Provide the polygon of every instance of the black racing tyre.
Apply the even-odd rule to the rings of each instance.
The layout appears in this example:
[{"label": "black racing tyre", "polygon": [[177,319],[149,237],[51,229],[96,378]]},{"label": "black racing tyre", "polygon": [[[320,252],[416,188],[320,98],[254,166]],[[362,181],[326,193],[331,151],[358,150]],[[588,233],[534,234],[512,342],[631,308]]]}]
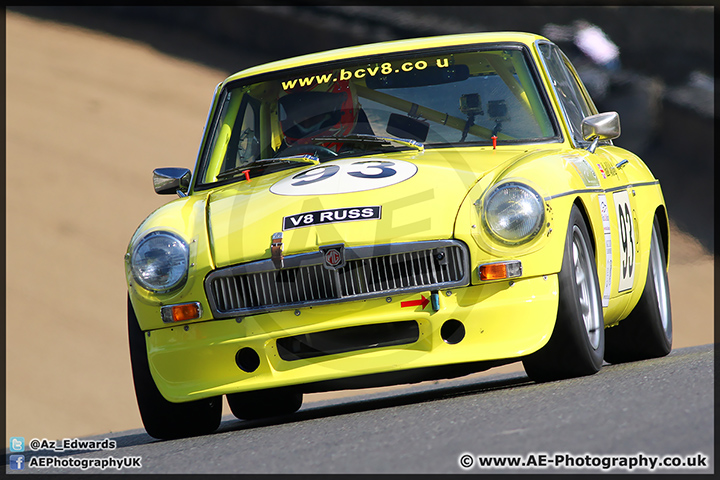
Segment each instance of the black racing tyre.
[{"label": "black racing tyre", "polygon": [[524,358],[523,365],[528,376],[533,380],[539,382],[556,380],[593,374],[599,371],[602,365],[605,345],[604,326],[601,298],[594,253],[585,221],[577,206],[573,206],[570,215],[561,270],[558,276],[559,284],[559,301],[556,323],[551,337],[547,344],[538,351]]},{"label": "black racing tyre", "polygon": [[657,216],[653,223],[647,278],[645,287],[638,303],[628,316],[617,325],[606,329],[606,341],[605,360],[609,363],[620,363],[660,357],[667,355],[672,349],[672,319],[665,249],[663,248]]},{"label": "black racing tyre", "polygon": [[303,399],[302,393],[286,387],[265,390],[245,392],[226,395],[229,407],[236,418],[244,420],[248,420],[266,418],[291,414],[300,409]]},{"label": "black racing tyre", "polygon": [[160,439],[170,439],[208,434],[213,432],[220,426],[222,411],[222,396],[182,403],[174,403],[165,399],[159,391],[151,375],[146,350],[145,337],[139,326],[134,310],[128,297],[128,331],[133,378],[138,406],[145,429],[150,436]]}]

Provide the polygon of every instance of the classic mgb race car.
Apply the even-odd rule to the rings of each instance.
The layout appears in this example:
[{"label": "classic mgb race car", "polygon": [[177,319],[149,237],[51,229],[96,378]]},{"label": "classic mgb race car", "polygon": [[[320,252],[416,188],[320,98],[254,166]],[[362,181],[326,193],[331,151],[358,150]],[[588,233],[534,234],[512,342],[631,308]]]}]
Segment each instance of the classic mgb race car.
[{"label": "classic mgb race car", "polygon": [[534,34],[504,32],[454,35],[379,43],[306,55],[251,68],[232,75],[216,87],[194,170],[158,167],[153,176],[156,193],[180,196],[152,213],[133,234],[125,257],[128,288],[128,327],[133,376],[140,413],[148,434],[159,439],[211,433],[220,425],[223,395],[236,418],[250,419],[289,414],[299,410],[305,393],[452,378],[521,360],[530,380],[547,381],[597,373],[601,365],[664,356],[671,350],[672,327],[667,271],[669,247],[668,215],[659,182],[639,157],[611,143],[621,132],[616,112],[599,113],[570,62],[554,43]]}]

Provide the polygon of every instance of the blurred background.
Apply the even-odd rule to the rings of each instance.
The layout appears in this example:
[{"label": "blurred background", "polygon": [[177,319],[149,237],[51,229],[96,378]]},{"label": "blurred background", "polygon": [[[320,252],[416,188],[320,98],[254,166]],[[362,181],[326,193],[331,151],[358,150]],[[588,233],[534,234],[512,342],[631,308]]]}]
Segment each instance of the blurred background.
[{"label": "blurred background", "polygon": [[[6,8],[6,435],[56,439],[141,428],[132,384],[126,334],[126,289],[122,258],[133,231],[151,211],[174,197],[154,195],[151,178],[152,168],[166,166],[193,167],[214,87],[231,73],[263,62],[344,46],[411,37],[483,31],[516,30],[542,34],[558,43],[572,60],[601,111],[619,111],[623,134],[615,143],[637,153],[661,181],[671,220],[670,282],[674,325],[674,348],[713,343],[714,191],[714,9],[710,7],[528,7],[277,6],[207,7],[90,7],[12,6]],[[518,363],[507,367],[522,370]]]}]

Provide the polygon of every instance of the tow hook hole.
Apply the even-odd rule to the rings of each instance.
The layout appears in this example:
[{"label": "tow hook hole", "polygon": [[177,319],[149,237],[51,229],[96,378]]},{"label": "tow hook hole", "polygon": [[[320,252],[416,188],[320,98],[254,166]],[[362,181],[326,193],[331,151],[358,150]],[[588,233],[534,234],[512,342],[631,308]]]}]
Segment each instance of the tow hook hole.
[{"label": "tow hook hole", "polygon": [[240,369],[248,373],[252,373],[259,367],[260,363],[260,359],[258,354],[251,348],[245,347],[238,351],[235,357],[236,363]]},{"label": "tow hook hole", "polygon": [[465,330],[464,326],[461,322],[457,320],[452,319],[445,322],[442,326],[440,331],[441,337],[446,343],[451,344],[456,344],[463,340],[465,334]]}]

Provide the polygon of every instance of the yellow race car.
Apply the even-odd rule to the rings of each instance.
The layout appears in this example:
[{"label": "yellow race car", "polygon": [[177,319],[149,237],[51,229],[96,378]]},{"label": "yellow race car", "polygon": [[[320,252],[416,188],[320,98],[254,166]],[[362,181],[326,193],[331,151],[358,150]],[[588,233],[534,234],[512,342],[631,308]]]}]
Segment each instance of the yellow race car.
[{"label": "yellow race car", "polygon": [[568,58],[552,42],[535,34],[504,32],[454,35],[379,43],[301,56],[247,69],[229,77],[215,89],[194,172],[180,167],[154,170],[155,192],[180,196],[152,213],[133,234],[125,256],[128,291],[128,327],[135,390],[144,426],[152,437],[173,438],[212,432],[219,426],[223,394],[236,418],[249,419],[294,413],[300,408],[304,393],[451,378],[520,360],[532,380],[545,381],[596,373],[602,365],[667,355],[671,349],[672,329],[667,272],[669,245],[668,217],[660,184],[640,158],[612,143],[621,133],[616,112],[599,113]]}]

